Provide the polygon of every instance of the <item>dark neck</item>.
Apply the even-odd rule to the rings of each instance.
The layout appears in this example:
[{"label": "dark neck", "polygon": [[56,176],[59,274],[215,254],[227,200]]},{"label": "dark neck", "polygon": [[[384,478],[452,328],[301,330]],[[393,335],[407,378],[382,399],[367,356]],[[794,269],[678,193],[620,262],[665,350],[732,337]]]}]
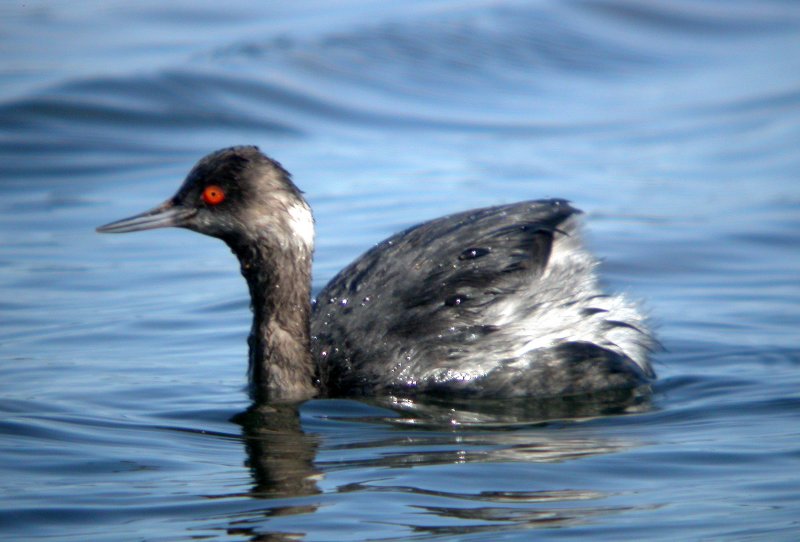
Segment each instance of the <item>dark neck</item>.
[{"label": "dark neck", "polygon": [[296,247],[275,247],[268,241],[260,240],[244,247],[228,243],[239,259],[242,273],[247,282],[251,297],[251,308],[253,312],[253,324],[249,341],[250,352],[249,363],[250,389],[253,400],[257,402],[290,402],[303,401],[315,395],[314,380],[314,368],[310,350],[310,320],[311,254],[308,249]]}]

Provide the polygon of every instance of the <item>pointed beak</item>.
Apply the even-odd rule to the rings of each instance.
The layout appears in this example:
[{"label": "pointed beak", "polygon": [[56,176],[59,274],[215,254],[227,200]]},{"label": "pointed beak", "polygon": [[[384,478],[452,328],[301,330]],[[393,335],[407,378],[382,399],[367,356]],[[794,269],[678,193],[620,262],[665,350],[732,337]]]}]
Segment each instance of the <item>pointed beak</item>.
[{"label": "pointed beak", "polygon": [[172,200],[168,200],[157,207],[145,212],[120,220],[99,227],[95,230],[100,233],[125,233],[167,227],[181,227],[186,226],[188,219],[192,217],[196,211],[175,204]]}]

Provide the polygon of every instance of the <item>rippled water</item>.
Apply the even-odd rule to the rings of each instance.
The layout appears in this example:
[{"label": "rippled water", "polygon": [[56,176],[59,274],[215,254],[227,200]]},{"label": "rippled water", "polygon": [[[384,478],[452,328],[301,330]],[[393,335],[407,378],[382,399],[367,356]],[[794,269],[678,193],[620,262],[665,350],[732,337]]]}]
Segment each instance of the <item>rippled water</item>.
[{"label": "rippled water", "polygon": [[[789,1],[586,1],[340,2],[229,2],[24,2],[0,6],[0,188],[0,536],[30,540],[306,539],[311,540],[421,539],[524,540],[536,538],[794,540],[800,531],[800,8]],[[148,208],[171,194],[195,160],[212,149],[239,143],[256,143],[290,169],[315,209],[318,227],[314,288],[377,240],[418,221],[465,208],[550,196],[568,198],[587,212],[589,244],[604,259],[607,284],[645,302],[666,349],[655,359],[660,377],[651,394],[631,404],[403,403],[314,400],[295,410],[250,409],[244,388],[249,301],[235,262],[223,244],[182,230],[115,237],[95,235],[94,226]]]}]

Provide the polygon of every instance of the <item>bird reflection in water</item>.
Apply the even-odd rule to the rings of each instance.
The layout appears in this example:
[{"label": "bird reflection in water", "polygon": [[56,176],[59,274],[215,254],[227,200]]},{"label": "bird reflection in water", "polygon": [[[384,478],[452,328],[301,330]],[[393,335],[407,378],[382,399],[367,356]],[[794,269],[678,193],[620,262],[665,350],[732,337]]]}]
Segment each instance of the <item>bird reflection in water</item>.
[{"label": "bird reflection in water", "polygon": [[[267,505],[244,515],[229,526],[229,532],[251,536],[255,540],[297,540],[306,534],[301,532],[276,532],[269,527],[274,517],[316,514],[323,502],[320,482],[326,474],[344,470],[408,469],[453,464],[526,462],[531,463],[559,463],[606,454],[618,453],[641,444],[627,439],[553,431],[553,427],[568,427],[600,417],[647,412],[651,408],[649,392],[643,389],[537,401],[525,400],[477,401],[390,397],[357,403],[345,400],[314,400],[304,406],[255,404],[232,419],[240,425],[253,482],[249,497],[263,500]],[[367,481],[343,484],[325,491],[394,493],[406,495],[405,500],[427,502],[423,497],[438,497],[444,502],[457,502],[458,506],[409,505],[408,526],[410,532],[452,536],[583,523],[597,517],[627,511],[625,507],[598,504],[609,496],[587,488],[564,488],[538,487],[534,478],[528,491],[445,492],[404,485],[386,485]],[[299,409],[304,408],[303,419],[313,419],[323,431],[304,432]],[[433,525],[420,522],[432,514],[440,518]],[[351,410],[339,407],[347,403],[358,405]],[[328,453],[347,449],[346,456]],[[442,519],[459,525],[442,526]],[[463,524],[466,519],[478,524]]]}]

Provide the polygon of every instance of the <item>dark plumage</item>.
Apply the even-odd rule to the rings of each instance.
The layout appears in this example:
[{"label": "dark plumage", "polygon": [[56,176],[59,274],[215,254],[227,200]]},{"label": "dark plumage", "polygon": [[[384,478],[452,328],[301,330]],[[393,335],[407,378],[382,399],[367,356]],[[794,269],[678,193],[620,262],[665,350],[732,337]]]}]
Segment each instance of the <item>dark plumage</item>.
[{"label": "dark plumage", "polygon": [[237,256],[251,295],[254,320],[250,341],[250,381],[255,399],[296,402],[320,394],[331,396],[391,394],[436,394],[501,397],[540,397],[587,393],[637,386],[655,377],[647,357],[653,341],[637,308],[621,297],[602,294],[594,273],[595,261],[580,245],[576,210],[563,200],[540,200],[467,211],[414,226],[380,243],[340,272],[322,291],[313,305],[309,304],[314,225],[310,210],[286,170],[253,147],[235,147],[215,152],[199,161],[174,197],[153,210],[97,229],[102,232],[124,232],[168,226],[183,227],[223,239]]}]

